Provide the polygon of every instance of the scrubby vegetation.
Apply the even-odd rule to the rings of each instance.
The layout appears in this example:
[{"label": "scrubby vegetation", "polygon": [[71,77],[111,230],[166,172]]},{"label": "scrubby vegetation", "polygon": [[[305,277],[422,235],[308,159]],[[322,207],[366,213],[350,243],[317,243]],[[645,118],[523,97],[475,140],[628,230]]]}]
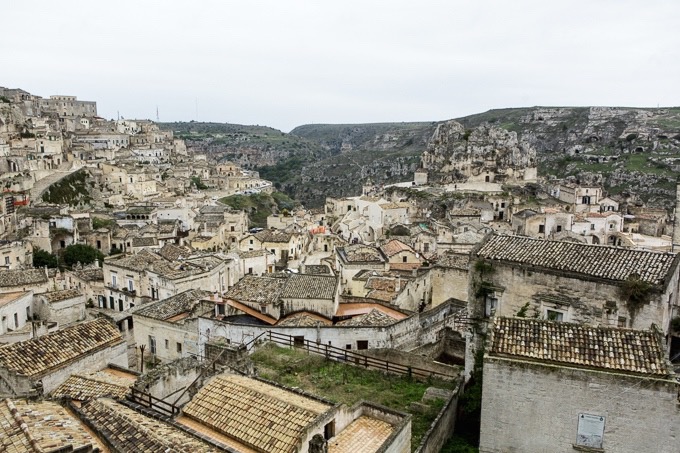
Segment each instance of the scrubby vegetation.
[{"label": "scrubby vegetation", "polygon": [[49,187],[42,195],[42,200],[49,203],[62,204],[67,204],[71,206],[88,205],[92,200],[87,187],[87,183],[89,178],[89,174],[86,170],[81,169]]},{"label": "scrubby vegetation", "polygon": [[[303,350],[283,348],[268,344],[253,354],[252,358],[261,377],[292,387],[297,387],[335,402],[352,405],[361,400],[371,401],[394,409],[412,414],[412,450],[415,450],[443,406],[444,401],[420,402],[426,389],[431,386],[452,389],[454,384],[446,381],[434,380],[430,382],[421,382],[403,377],[369,370],[328,360],[321,356],[308,354]],[[425,404],[424,411],[411,411],[411,402]]]},{"label": "scrubby vegetation", "polygon": [[290,211],[296,207],[297,203],[285,194],[280,192],[276,192],[269,194],[264,192],[250,195],[234,195],[223,198],[219,201],[237,210],[245,210],[248,214],[251,227],[266,227],[267,217],[274,213],[283,213],[284,211]]}]

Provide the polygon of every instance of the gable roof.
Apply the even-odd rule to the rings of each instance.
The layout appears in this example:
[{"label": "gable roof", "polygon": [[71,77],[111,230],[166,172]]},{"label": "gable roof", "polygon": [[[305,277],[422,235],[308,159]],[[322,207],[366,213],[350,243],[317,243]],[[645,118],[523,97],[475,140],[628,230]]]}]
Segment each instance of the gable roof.
[{"label": "gable roof", "polygon": [[122,453],[151,452],[179,452],[186,453],[201,452],[209,453],[223,450],[206,443],[176,427],[153,418],[148,417],[126,406],[109,399],[99,399],[90,401],[81,406],[79,411],[93,427],[102,436],[111,444],[115,446],[115,450]]},{"label": "gable roof", "polygon": [[242,279],[237,282],[233,287],[228,290],[224,297],[230,299],[241,301],[254,302],[262,304],[271,304],[277,302],[287,279],[281,278],[260,277],[251,275],[245,275]]},{"label": "gable roof", "polygon": [[14,270],[3,270],[0,274],[0,287],[26,286],[44,283],[48,280],[45,269],[18,269]]},{"label": "gable roof", "polygon": [[308,426],[320,415],[330,409],[331,405],[298,393],[254,379],[241,376],[224,374],[216,377],[200,390],[184,408],[185,415],[260,451],[288,453],[294,452]]},{"label": "gable roof", "polygon": [[601,245],[593,245],[571,242],[556,241],[515,236],[494,235],[482,246],[475,256],[485,259],[505,261],[522,265],[529,265],[569,272],[616,281],[624,281],[633,274],[637,274],[641,280],[654,284],[662,284],[670,272],[677,255],[672,253],[664,253]]},{"label": "gable roof", "polygon": [[560,364],[579,367],[598,368],[621,372],[646,374],[663,377],[673,374],[665,358],[665,350],[659,338],[654,332],[608,327],[594,327],[578,324],[519,318],[496,318],[493,326],[491,340],[487,351],[489,356],[498,356]]},{"label": "gable roof", "polygon": [[113,324],[102,318],[86,322],[33,339],[10,344],[0,347],[0,366],[26,376],[36,376],[57,368],[70,361],[87,355],[93,351],[118,344],[124,342],[118,329]]},{"label": "gable roof", "polygon": [[45,401],[11,400],[7,399],[0,401],[0,451],[10,453],[70,451],[101,451],[102,446],[86,429],[82,424],[65,409],[55,402]]},{"label": "gable roof", "polygon": [[191,311],[200,300],[211,296],[211,292],[197,289],[188,290],[157,302],[143,305],[138,309],[134,311],[134,315],[138,315],[161,320],[165,320],[179,314]]},{"label": "gable roof", "polygon": [[331,276],[304,274],[292,274],[287,280],[281,295],[282,298],[297,299],[334,299],[338,281],[335,276]]},{"label": "gable roof", "polygon": [[406,251],[410,252],[415,254],[416,253],[413,248],[406,244],[398,240],[393,239],[380,247],[383,252],[386,256],[391,257],[401,252]]}]

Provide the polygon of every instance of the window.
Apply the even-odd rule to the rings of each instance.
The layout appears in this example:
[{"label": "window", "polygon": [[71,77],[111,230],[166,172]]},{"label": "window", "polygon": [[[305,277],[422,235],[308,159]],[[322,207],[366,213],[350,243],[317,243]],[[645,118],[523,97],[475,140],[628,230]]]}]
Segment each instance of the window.
[{"label": "window", "polygon": [[562,322],[564,319],[564,314],[563,312],[547,309],[546,312],[546,318],[549,320],[553,321]]},{"label": "window", "polygon": [[5,258],[5,264],[8,265],[10,264],[10,258],[11,257],[7,256]]},{"label": "window", "polygon": [[18,320],[18,313],[14,313],[14,322],[15,328],[19,329],[17,328],[19,327]]},{"label": "window", "polygon": [[127,280],[128,285],[128,289],[130,292],[134,291],[134,283],[132,279],[133,278],[128,278],[128,282]]},{"label": "window", "polygon": [[627,318],[625,317],[618,317],[617,326],[620,328],[626,328],[627,326]]},{"label": "window", "polygon": [[407,256],[403,256],[402,258],[402,262],[405,263],[407,262]]},{"label": "window", "polygon": [[98,240],[96,241],[97,249],[101,249],[101,240]]},{"label": "window", "polygon": [[148,338],[149,338],[149,350],[151,354],[155,355],[157,351],[156,350],[156,344],[155,337],[154,337],[150,335]]},{"label": "window", "polygon": [[112,287],[116,288],[117,286],[117,275],[112,273],[111,275]]},{"label": "window", "polygon": [[562,226],[557,225],[559,226],[556,227],[556,231],[559,232],[563,231],[562,230]]},{"label": "window", "polygon": [[110,309],[114,309],[115,303],[114,298],[115,297],[111,296],[109,298],[109,307]]},{"label": "window", "polygon": [[495,315],[496,312],[498,308],[498,299],[495,297],[491,296],[487,296],[486,298],[485,315],[487,317]]},{"label": "window", "polygon": [[178,342],[176,344],[176,349],[177,353],[182,353],[182,343]]},{"label": "window", "polygon": [[352,349],[351,344],[346,344],[345,348],[346,350],[350,350]]},{"label": "window", "polygon": [[538,232],[541,233],[545,233],[545,225],[542,224],[540,225],[539,226]]},{"label": "window", "polygon": [[169,349],[169,341],[170,340],[166,339],[164,340],[165,348],[165,349]]},{"label": "window", "polygon": [[233,232],[235,231],[235,226],[232,225],[230,228],[230,231]]},{"label": "window", "polygon": [[233,243],[237,242],[234,240],[237,238],[232,237],[231,240],[232,244]]},{"label": "window", "polygon": [[254,268],[250,267],[248,269],[248,274],[252,274],[253,273],[253,269]]},{"label": "window", "polygon": [[590,230],[593,231],[591,230],[595,230],[595,225],[593,224],[590,225]]},{"label": "window", "polygon": [[368,340],[358,340],[357,343],[357,349],[360,350],[364,350],[368,349]]},{"label": "window", "polygon": [[119,307],[119,311],[123,312],[122,311],[124,310],[123,301],[124,300],[120,299],[118,301]]}]

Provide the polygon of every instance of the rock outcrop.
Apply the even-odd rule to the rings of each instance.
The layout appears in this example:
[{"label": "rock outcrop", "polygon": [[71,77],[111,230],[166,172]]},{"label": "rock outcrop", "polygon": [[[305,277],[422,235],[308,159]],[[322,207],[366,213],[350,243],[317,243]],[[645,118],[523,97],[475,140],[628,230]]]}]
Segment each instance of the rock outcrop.
[{"label": "rock outcrop", "polygon": [[473,129],[467,129],[461,124],[455,121],[448,121],[438,125],[428,146],[422,157],[422,166],[428,173],[430,181],[443,183],[473,181],[517,183],[536,180],[536,150],[525,140],[519,140],[516,133],[485,123]]}]

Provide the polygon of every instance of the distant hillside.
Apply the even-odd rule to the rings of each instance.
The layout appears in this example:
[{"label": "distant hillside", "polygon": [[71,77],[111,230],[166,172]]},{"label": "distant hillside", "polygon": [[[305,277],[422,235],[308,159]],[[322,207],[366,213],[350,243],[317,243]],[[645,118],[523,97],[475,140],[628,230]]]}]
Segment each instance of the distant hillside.
[{"label": "distant hillside", "polygon": [[[411,179],[414,170],[420,167],[420,156],[427,148],[438,122],[418,123],[391,123],[332,125],[315,124],[299,126],[288,134],[261,126],[222,125],[211,123],[168,123],[161,125],[187,140],[190,147],[225,160],[232,160],[247,168],[259,169],[262,176],[273,181],[276,186],[309,207],[321,206],[326,196],[346,196],[360,193],[361,186],[369,177],[377,184]],[[675,196],[675,180],[680,167],[680,108],[645,109],[617,107],[533,107],[499,109],[456,119],[465,127],[471,129],[485,122],[513,132],[536,149],[540,176],[561,178],[571,176],[586,182],[603,184],[612,194],[632,190],[652,205],[670,207]]]}]

